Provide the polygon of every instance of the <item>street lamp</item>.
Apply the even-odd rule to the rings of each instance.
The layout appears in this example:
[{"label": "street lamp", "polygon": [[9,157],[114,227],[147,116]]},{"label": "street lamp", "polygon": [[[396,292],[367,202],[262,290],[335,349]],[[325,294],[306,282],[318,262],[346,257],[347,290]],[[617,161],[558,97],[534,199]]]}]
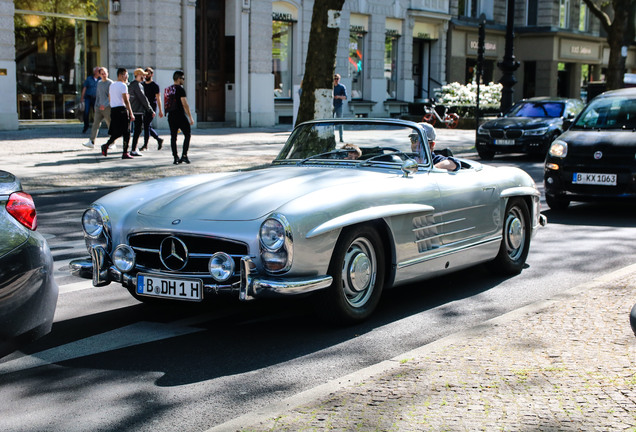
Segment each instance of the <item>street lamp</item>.
[{"label": "street lamp", "polygon": [[505,43],[505,51],[503,61],[498,62],[498,66],[503,73],[503,75],[499,82],[502,84],[501,112],[506,112],[512,105],[514,91],[513,87],[517,82],[514,73],[521,64],[515,58],[513,53],[514,47],[514,18],[515,0],[508,0],[507,13],[507,21]]}]

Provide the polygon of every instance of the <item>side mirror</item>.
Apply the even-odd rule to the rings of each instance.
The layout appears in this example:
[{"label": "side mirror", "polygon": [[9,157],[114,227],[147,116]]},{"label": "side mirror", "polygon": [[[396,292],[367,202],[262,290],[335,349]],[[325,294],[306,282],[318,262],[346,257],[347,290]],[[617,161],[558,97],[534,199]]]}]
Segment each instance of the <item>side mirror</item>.
[{"label": "side mirror", "polygon": [[410,158],[405,161],[401,164],[401,169],[403,173],[403,177],[408,178],[409,174],[413,174],[417,172],[418,170],[418,162],[415,160]]},{"label": "side mirror", "polygon": [[563,131],[564,131],[568,130],[572,125],[573,124],[573,120],[572,118],[568,118],[563,121],[563,127],[562,125]]}]

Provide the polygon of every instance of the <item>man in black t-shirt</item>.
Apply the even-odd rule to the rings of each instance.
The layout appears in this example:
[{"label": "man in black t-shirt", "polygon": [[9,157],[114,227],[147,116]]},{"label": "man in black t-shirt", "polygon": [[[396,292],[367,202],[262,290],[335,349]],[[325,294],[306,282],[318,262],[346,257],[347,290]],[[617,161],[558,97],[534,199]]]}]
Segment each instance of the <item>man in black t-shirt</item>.
[{"label": "man in black t-shirt", "polygon": [[[171,134],[171,148],[174,159],[174,164],[185,163],[190,163],[187,156],[191,135],[191,127],[194,123],[186,97],[186,93],[183,87],[183,83],[185,79],[185,73],[179,70],[174,72],[173,77],[174,84],[165,89],[164,94],[164,104]],[[182,155],[179,159],[177,148],[177,136],[180,129],[184,136]]]},{"label": "man in black t-shirt", "polygon": [[[148,66],[145,70],[145,81],[143,84],[144,92],[153,110],[159,117],[163,117],[160,94],[160,89],[157,83],[153,81],[154,70]],[[163,142],[151,125],[153,118],[149,116],[144,116],[144,145],[138,150],[142,151],[147,149],[150,135],[151,136],[158,141],[158,150],[161,150]]]}]

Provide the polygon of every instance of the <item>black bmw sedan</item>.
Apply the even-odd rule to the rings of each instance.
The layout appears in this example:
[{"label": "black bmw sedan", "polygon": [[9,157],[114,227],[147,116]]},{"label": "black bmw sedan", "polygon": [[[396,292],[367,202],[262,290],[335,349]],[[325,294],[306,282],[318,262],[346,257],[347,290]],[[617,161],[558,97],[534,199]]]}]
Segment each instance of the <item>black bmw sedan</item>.
[{"label": "black bmw sedan", "polygon": [[53,276],[53,259],[46,241],[37,231],[37,216],[32,197],[22,190],[21,182],[8,172],[0,170],[0,358],[25,344],[50,332],[58,296],[58,288]]},{"label": "black bmw sedan", "polygon": [[476,149],[481,159],[490,160],[498,153],[524,153],[545,155],[552,141],[562,133],[564,120],[573,120],[585,105],[579,99],[565,98],[535,97],[522,100],[513,105],[503,116],[480,125],[477,132]]},{"label": "black bmw sedan", "polygon": [[567,131],[553,142],[545,159],[544,178],[546,202],[551,209],[566,209],[571,201],[588,201],[636,199],[636,87],[604,92],[592,100],[579,115]]}]

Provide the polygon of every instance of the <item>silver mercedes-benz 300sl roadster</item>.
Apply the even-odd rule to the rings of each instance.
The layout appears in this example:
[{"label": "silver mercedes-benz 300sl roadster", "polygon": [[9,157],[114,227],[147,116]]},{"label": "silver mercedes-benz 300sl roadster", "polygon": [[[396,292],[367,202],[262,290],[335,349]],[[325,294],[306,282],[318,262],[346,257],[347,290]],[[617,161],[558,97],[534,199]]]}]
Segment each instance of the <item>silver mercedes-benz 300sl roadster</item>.
[{"label": "silver mercedes-benz 300sl roadster", "polygon": [[416,282],[482,263],[490,263],[493,270],[511,275],[520,272],[526,261],[533,232],[546,221],[539,211],[540,194],[530,176],[520,169],[509,167],[492,168],[473,161],[456,159],[459,165],[455,171],[435,168],[424,128],[416,123],[399,120],[326,120],[307,122],[296,127],[272,165],[256,170],[172,177],[142,183],[110,193],[93,203],[83,214],[82,222],[90,258],[71,263],[75,274],[91,275],[95,286],[119,282],[141,301],[200,301],[219,293],[234,293],[242,300],[312,293],[317,312],[329,320],[350,323],[366,319],[377,306],[383,289]]}]

